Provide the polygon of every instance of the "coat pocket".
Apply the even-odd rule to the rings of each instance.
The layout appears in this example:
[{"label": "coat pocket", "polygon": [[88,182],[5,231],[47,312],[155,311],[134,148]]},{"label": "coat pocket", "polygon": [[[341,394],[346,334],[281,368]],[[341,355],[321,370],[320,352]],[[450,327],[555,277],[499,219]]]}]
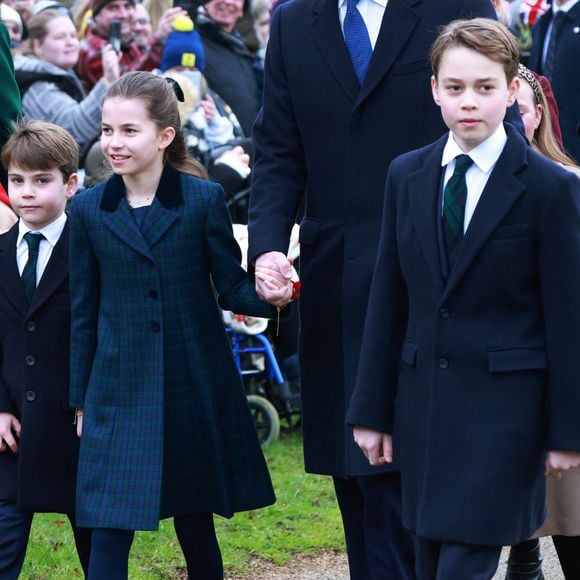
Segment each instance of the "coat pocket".
[{"label": "coat pocket", "polygon": [[522,371],[531,370],[547,370],[548,366],[547,356],[545,350],[540,348],[512,348],[506,349],[488,350],[488,357],[489,371],[493,373]]},{"label": "coat pocket", "polygon": [[309,245],[315,244],[318,240],[319,234],[319,230],[321,226],[320,220],[313,218],[305,218],[300,222],[299,236],[299,240],[300,244]]},{"label": "coat pocket", "polygon": [[426,69],[431,69],[431,65],[425,58],[407,62],[395,63],[389,71],[389,75],[404,75],[416,73],[422,71]]},{"label": "coat pocket", "polygon": [[528,224],[514,224],[512,225],[506,225],[497,227],[493,233],[491,237],[492,240],[499,240],[520,239],[528,237],[530,228]]},{"label": "coat pocket", "polygon": [[410,366],[414,367],[416,364],[417,352],[417,348],[414,343],[409,342],[405,342],[402,347],[401,354],[401,359]]}]

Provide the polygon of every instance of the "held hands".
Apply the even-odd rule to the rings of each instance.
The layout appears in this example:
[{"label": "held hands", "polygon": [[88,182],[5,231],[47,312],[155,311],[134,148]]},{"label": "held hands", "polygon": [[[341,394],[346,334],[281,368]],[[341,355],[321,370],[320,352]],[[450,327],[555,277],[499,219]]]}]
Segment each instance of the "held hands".
[{"label": "held hands", "polygon": [[21,430],[21,425],[14,415],[7,413],[0,413],[0,452],[4,452],[8,448],[14,453],[18,453],[18,448],[17,439],[19,439]]},{"label": "held hands", "polygon": [[386,463],[391,464],[393,461],[392,436],[372,429],[361,426],[355,426],[353,432],[355,444],[357,444],[372,466],[381,466]]},{"label": "held hands", "polygon": [[293,290],[292,275],[293,275],[292,264],[284,254],[280,252],[267,252],[258,257],[255,264],[255,269],[256,291],[260,298],[276,307],[282,307],[289,303],[292,297]]},{"label": "held hands", "polygon": [[580,466],[580,453],[576,452],[560,451],[548,451],[545,466],[545,475],[557,479],[561,479],[562,472]]}]

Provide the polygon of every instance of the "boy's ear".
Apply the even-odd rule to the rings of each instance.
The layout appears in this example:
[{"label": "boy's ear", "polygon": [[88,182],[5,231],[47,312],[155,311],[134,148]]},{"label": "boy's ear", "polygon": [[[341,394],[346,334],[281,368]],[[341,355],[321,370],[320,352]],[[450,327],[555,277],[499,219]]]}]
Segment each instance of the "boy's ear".
[{"label": "boy's ear", "polygon": [[176,133],[174,127],[167,127],[161,131],[160,130],[159,137],[159,141],[158,148],[160,151],[166,149],[173,141],[175,137]]},{"label": "boy's ear", "polygon": [[508,107],[513,105],[515,103],[521,84],[520,80],[516,75],[508,85],[508,101],[507,103]]},{"label": "boy's ear", "polygon": [[431,75],[431,85],[433,98],[435,102],[438,106],[440,106],[440,102],[438,90],[438,86],[437,79],[435,75]]},{"label": "boy's ear", "polygon": [[77,191],[78,187],[78,173],[72,173],[69,178],[65,185],[66,189],[66,199],[71,199]]}]

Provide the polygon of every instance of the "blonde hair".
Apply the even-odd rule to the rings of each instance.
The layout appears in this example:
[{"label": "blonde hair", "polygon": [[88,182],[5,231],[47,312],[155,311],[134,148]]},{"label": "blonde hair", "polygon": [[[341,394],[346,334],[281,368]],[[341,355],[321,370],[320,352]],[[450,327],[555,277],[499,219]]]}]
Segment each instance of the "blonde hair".
[{"label": "blonde hair", "polygon": [[542,110],[539,125],[534,131],[533,144],[543,155],[556,162],[569,167],[577,167],[574,161],[563,152],[555,137],[550,116],[550,109],[544,92],[539,82],[530,70],[521,64],[518,67],[518,77],[529,85],[534,96],[534,107],[536,111],[539,104]]},{"label": "blonde hair", "polygon": [[111,85],[106,92],[104,100],[114,98],[140,100],[144,105],[150,119],[155,123],[160,131],[171,126],[175,131],[175,138],[165,151],[165,160],[178,171],[206,179],[208,177],[206,169],[196,160],[189,156],[182,131],[177,99],[174,90],[173,85],[164,78],[149,72],[138,71],[125,74]]},{"label": "blonde hair", "polygon": [[486,18],[476,18],[468,20],[455,20],[444,27],[432,46],[430,55],[433,73],[437,77],[440,64],[445,52],[451,48],[462,47],[473,50],[502,65],[504,69],[508,85],[517,75],[517,69],[519,61],[519,44],[517,40],[502,23]]},{"label": "blonde hair", "polygon": [[42,121],[19,121],[15,130],[2,149],[1,158],[2,164],[7,171],[12,164],[27,170],[49,170],[58,168],[62,174],[65,182],[77,171],[79,156],[79,148],[73,137],[64,129],[57,125]]},{"label": "blonde hair", "polygon": [[30,55],[34,54],[34,49],[33,44],[35,40],[40,44],[43,43],[48,33],[48,23],[58,18],[70,18],[61,12],[50,9],[46,9],[33,16],[27,23],[28,37],[22,44],[21,54],[26,55]]}]

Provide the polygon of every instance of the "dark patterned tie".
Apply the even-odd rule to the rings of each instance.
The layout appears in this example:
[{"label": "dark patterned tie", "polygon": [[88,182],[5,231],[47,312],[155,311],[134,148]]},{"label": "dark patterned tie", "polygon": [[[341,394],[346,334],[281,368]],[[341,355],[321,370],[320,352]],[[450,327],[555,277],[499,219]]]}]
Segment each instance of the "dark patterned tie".
[{"label": "dark patterned tie", "polygon": [[354,69],[360,84],[362,85],[373,51],[368,32],[364,21],[360,13],[356,7],[358,0],[347,0],[347,10],[344,22],[344,35],[347,48],[350,54]]},{"label": "dark patterned tie", "polygon": [[30,302],[31,302],[35,292],[37,283],[36,276],[37,265],[40,241],[45,237],[41,234],[35,234],[31,232],[27,232],[24,236],[24,240],[28,243],[28,259],[22,273],[21,277],[25,292]]},{"label": "dark patterned tie", "polygon": [[450,271],[455,263],[460,246],[463,239],[465,208],[467,193],[467,188],[465,174],[474,161],[467,155],[459,155],[456,159],[454,173],[447,183],[444,190],[443,197],[443,231],[448,264]]},{"label": "dark patterned tie", "polygon": [[554,67],[556,63],[557,45],[565,17],[565,13],[562,11],[558,11],[553,19],[553,21],[545,60],[542,73],[545,76],[551,81],[554,70]]}]

